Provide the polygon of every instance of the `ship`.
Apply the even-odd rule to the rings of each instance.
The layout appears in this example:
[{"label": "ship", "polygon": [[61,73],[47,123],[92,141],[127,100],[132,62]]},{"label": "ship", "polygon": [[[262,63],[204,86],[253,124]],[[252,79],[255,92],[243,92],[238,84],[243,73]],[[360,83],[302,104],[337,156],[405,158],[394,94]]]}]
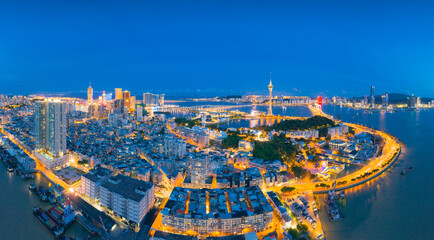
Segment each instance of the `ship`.
[{"label": "ship", "polygon": [[401,175],[405,175],[413,169],[413,167],[408,167],[410,168],[404,169],[401,171]]},{"label": "ship", "polygon": [[61,226],[53,219],[43,210],[38,206],[35,206],[33,210],[33,214],[34,216],[41,225],[42,225],[51,233],[57,238],[61,236],[64,230],[65,229]]},{"label": "ship", "polygon": [[75,212],[72,208],[70,202],[71,201],[67,201],[63,204],[58,204],[47,210],[47,214],[53,219],[60,225],[63,227],[66,227],[72,223],[72,222],[75,218]]},{"label": "ship", "polygon": [[[44,190],[44,188],[41,187],[37,187],[33,184],[29,186],[30,191],[41,201],[43,201],[43,202],[47,200],[47,196],[42,192]],[[41,192],[41,188],[42,188],[42,190]]]},{"label": "ship", "polygon": [[57,238],[61,236],[66,227],[70,225],[75,219],[75,212],[71,206],[70,201],[67,201],[63,204],[58,204],[54,206],[46,211],[42,210],[39,206],[34,207],[33,213],[36,219],[49,231]]}]

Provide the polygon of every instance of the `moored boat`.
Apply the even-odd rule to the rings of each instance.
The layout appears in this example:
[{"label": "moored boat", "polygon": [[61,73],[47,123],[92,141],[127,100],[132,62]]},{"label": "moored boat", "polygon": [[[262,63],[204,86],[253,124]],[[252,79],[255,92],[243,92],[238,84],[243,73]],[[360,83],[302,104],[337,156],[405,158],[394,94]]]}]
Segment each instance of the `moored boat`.
[{"label": "moored boat", "polygon": [[33,185],[32,187],[32,184],[29,188],[32,193],[41,201],[45,201],[47,200],[47,196],[40,191],[41,187],[37,188],[37,187]]},{"label": "moored boat", "polygon": [[53,219],[43,210],[38,206],[35,206],[33,210],[33,214],[40,224],[44,226],[45,228],[57,238],[63,233],[64,229],[62,226],[61,226]]}]

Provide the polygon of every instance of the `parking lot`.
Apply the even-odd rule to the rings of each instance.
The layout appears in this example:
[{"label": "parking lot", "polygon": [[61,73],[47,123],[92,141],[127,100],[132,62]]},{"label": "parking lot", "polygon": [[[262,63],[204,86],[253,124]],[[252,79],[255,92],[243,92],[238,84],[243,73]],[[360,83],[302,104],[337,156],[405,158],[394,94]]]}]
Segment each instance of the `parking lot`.
[{"label": "parking lot", "polygon": [[287,198],[287,203],[291,210],[297,217],[297,222],[302,223],[308,226],[308,230],[313,239],[324,239],[324,235],[318,214],[318,210],[314,201],[309,197],[305,194],[301,195],[297,195]]}]

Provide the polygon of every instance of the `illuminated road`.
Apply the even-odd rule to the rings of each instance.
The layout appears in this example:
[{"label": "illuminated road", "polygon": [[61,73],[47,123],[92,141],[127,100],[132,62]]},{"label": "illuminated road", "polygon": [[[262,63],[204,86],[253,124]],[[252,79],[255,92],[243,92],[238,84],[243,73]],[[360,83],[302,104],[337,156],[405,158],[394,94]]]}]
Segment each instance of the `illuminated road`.
[{"label": "illuminated road", "polygon": [[[58,184],[64,188],[66,190],[70,189],[71,188],[76,188],[81,185],[81,180],[75,183],[76,184],[69,185],[67,184],[55,175],[54,175],[52,171],[44,167],[44,164],[37,159],[33,154],[34,153],[29,152],[22,146],[12,138],[9,138],[12,142],[19,146],[28,156],[35,160],[36,164],[36,170],[37,170],[44,174],[48,179],[56,184]],[[3,128],[2,127],[1,131],[6,137],[7,135]]]},{"label": "illuminated road", "polygon": [[[381,155],[369,160],[369,162],[359,170],[353,173],[337,179],[338,185],[336,189],[347,189],[364,183],[368,180],[370,180],[378,176],[393,164],[394,160],[398,157],[401,150],[400,144],[396,141],[394,137],[384,132],[363,126],[356,124],[345,123],[350,127],[354,128],[355,132],[367,132],[373,135],[379,136],[383,139],[384,143],[383,149]],[[270,190],[280,192],[280,187],[287,186],[295,187],[297,192],[303,192],[311,190],[315,193],[321,193],[325,192],[329,189],[331,189],[335,180],[327,180],[329,181],[315,182],[302,182],[302,181],[292,184],[286,183],[278,187],[274,187]],[[319,109],[309,106],[309,109],[313,110],[314,115],[320,115],[325,117],[329,117],[329,115],[325,114]],[[320,187],[316,185],[321,184],[321,183],[329,185],[329,187]]]},{"label": "illuminated road", "polygon": [[170,126],[170,123],[167,124],[167,129],[172,133],[178,137],[184,140],[188,143],[194,146],[199,147],[199,144],[191,139],[188,138],[180,134],[179,134],[173,130]]}]

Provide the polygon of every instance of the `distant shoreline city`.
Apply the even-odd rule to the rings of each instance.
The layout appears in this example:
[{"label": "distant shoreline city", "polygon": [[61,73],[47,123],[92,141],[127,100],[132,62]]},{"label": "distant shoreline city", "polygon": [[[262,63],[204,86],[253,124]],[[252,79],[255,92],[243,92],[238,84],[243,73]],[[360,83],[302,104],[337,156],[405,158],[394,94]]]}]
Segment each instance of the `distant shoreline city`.
[{"label": "distant shoreline city", "polygon": [[[289,239],[294,236],[309,236],[316,239],[326,239],[318,213],[319,205],[324,205],[330,222],[343,220],[343,210],[334,200],[345,198],[345,191],[379,176],[393,164],[401,152],[400,142],[388,133],[356,124],[345,123],[322,112],[322,104],[334,104],[368,110],[382,109],[389,110],[403,108],[405,104],[389,104],[389,94],[383,94],[378,104],[372,86],[370,98],[357,99],[285,96],[273,96],[273,85],[270,79],[268,96],[260,95],[234,96],[199,99],[184,99],[194,105],[180,105],[180,101],[167,102],[165,94],[143,93],[141,101],[126,90],[116,87],[114,95],[104,92],[95,99],[91,84],[87,90],[87,99],[46,97],[2,96],[0,113],[1,125],[0,145],[3,162],[8,170],[25,178],[32,178],[34,173],[43,175],[52,184],[48,190],[32,185],[28,188],[42,201],[49,201],[53,207],[49,209],[35,207],[33,214],[37,221],[56,237],[61,236],[72,221],[77,221],[87,230],[103,239],[119,237],[147,235],[153,239],[166,239],[196,236],[203,238],[236,236],[236,239],[262,239],[274,236],[278,239]],[[311,113],[311,117],[290,116],[277,112],[276,107],[302,107]],[[407,103],[409,108],[432,107],[431,102],[425,105],[419,98],[411,97]],[[250,127],[236,127],[230,124],[235,121],[248,121]],[[317,200],[316,194],[326,194],[322,203]],[[347,166],[355,170],[343,174]]]}]

